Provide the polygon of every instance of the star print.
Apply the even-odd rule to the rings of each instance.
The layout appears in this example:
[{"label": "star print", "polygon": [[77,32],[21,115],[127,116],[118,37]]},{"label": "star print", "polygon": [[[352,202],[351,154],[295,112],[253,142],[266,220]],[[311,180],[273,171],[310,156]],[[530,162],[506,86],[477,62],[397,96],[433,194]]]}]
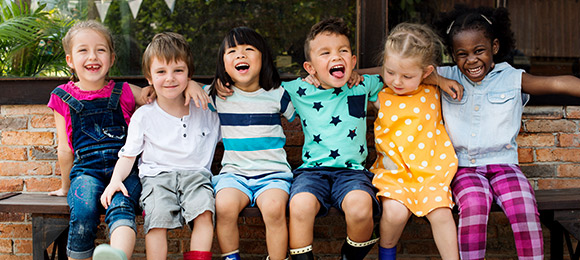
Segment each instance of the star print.
[{"label": "star print", "polygon": [[340,88],[334,88],[333,93],[334,94],[337,96],[342,92],[344,91]]},{"label": "star print", "polygon": [[339,117],[341,116],[335,116],[337,117],[332,116],[332,120],[331,120],[330,124],[334,124],[335,126],[339,125],[337,124],[343,121],[342,120],[341,121]]},{"label": "star print", "polygon": [[349,134],[346,136],[349,137],[351,138],[352,141],[356,135],[357,137],[356,131],[356,127],[355,129],[349,130]]},{"label": "star print", "polygon": [[306,151],[304,155],[305,158],[310,159],[311,158],[311,154],[310,156],[309,151]]},{"label": "star print", "polygon": [[305,91],[307,90],[304,88],[299,87],[297,91],[297,94],[301,97],[304,95],[306,95]]},{"label": "star print", "polygon": [[351,162],[346,162],[345,164],[347,168],[351,168],[353,166]]},{"label": "star print", "polygon": [[324,106],[320,103],[322,102],[314,102],[313,108],[317,110],[317,111],[321,111],[319,110]]},{"label": "star print", "polygon": [[315,162],[315,167],[319,167],[323,164],[319,162],[318,162],[316,164]]},{"label": "star print", "polygon": [[359,153],[362,154],[363,154],[365,150],[364,145],[360,145]]},{"label": "star print", "polygon": [[303,126],[306,127],[307,127],[306,119],[304,119],[303,121],[302,119]]},{"label": "star print", "polygon": [[329,157],[333,157],[331,158],[335,159],[341,155],[338,153],[338,149],[336,150],[331,150]]},{"label": "star print", "polygon": [[319,144],[322,140],[320,137],[320,133],[319,135],[313,135],[313,141]]}]

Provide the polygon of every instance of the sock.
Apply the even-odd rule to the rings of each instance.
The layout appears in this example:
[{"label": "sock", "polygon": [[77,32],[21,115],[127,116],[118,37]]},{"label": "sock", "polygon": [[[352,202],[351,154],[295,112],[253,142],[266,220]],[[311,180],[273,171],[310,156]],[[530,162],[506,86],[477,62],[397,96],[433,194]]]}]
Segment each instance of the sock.
[{"label": "sock", "polygon": [[290,255],[292,260],[313,260],[314,258],[312,245],[308,245],[308,246],[302,248],[294,249],[290,249]]},{"label": "sock", "polygon": [[239,252],[239,250],[233,250],[235,251],[230,251],[232,252],[222,254],[221,256],[223,260],[241,260]]},{"label": "sock", "polygon": [[353,241],[348,237],[347,237],[341,249],[341,260],[363,260],[368,253],[379,239],[380,238],[372,238],[371,240],[364,242],[357,242]]},{"label": "sock", "polygon": [[183,254],[184,260],[211,260],[212,256],[212,253],[208,251],[189,251],[184,253]]},{"label": "sock", "polygon": [[397,252],[396,246],[392,248],[384,248],[380,246],[379,247],[379,259],[382,260],[395,260],[396,258],[396,250]]}]

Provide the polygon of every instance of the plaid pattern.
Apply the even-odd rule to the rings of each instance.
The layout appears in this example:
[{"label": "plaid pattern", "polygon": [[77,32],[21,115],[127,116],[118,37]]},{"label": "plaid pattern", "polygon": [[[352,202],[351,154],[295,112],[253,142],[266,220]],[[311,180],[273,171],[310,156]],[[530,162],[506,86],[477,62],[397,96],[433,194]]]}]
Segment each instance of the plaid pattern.
[{"label": "plaid pattern", "polygon": [[500,164],[502,165],[490,165],[474,167],[460,167],[451,185],[460,212],[459,217],[458,240],[461,259],[484,259],[485,255],[487,226],[490,209],[494,200],[503,210],[510,222],[514,235],[518,255],[520,260],[525,259],[543,259],[543,239],[537,206],[533,190],[527,179],[521,171],[518,165]]}]

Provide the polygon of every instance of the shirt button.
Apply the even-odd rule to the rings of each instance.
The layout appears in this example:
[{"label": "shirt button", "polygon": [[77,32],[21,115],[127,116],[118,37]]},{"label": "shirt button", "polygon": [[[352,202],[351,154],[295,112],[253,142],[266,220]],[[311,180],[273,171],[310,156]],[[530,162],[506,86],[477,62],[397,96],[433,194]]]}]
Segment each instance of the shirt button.
[{"label": "shirt button", "polygon": [[471,159],[471,163],[473,164],[477,161],[475,159]]},{"label": "shirt button", "polygon": [[184,139],[187,135],[185,134],[183,134]]},{"label": "shirt button", "polygon": [[471,136],[474,137],[477,135],[474,133],[472,133]]},{"label": "shirt button", "polygon": [[186,124],[183,124],[183,127],[186,128]]},{"label": "shirt button", "polygon": [[505,98],[505,95],[503,94],[499,96],[502,98]]},{"label": "shirt button", "polygon": [[479,106],[475,106],[474,110],[477,111],[479,111]]}]

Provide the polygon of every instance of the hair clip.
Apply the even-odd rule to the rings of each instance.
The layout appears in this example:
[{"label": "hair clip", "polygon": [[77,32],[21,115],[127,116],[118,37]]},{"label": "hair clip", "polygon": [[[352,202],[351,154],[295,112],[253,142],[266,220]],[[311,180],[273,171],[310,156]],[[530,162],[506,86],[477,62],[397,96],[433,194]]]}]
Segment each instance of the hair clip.
[{"label": "hair clip", "polygon": [[449,34],[451,29],[454,24],[455,20],[453,21],[452,22],[449,26],[446,31],[446,34]]},{"label": "hair clip", "polygon": [[491,26],[492,24],[492,23],[487,17],[482,14],[480,14],[482,18],[483,17]]}]

